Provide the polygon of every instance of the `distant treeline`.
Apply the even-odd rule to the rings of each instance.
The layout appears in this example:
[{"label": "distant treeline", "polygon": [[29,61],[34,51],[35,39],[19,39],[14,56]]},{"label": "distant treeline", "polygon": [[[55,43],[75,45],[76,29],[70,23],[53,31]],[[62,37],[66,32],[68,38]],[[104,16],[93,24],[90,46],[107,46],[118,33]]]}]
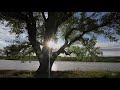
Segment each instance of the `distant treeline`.
[{"label": "distant treeline", "polygon": [[97,60],[83,60],[79,58],[75,57],[60,57],[60,55],[57,59],[57,61],[74,61],[87,62],[120,62],[120,57],[99,57],[95,59]]},{"label": "distant treeline", "polygon": [[36,56],[19,56],[13,57],[9,56],[5,57],[7,56],[0,56],[0,59],[9,60],[24,60],[22,61],[26,60],[29,61],[30,60],[34,61],[38,59],[37,58]]},{"label": "distant treeline", "polygon": [[[120,57],[99,57],[95,60],[84,60],[77,57],[64,57],[58,56],[56,60],[57,61],[74,61],[87,62],[120,62]],[[15,60],[28,61],[37,61],[37,57],[35,56],[28,56],[20,57],[22,56],[17,57],[19,56],[12,58],[14,57],[10,57],[0,56],[0,59],[4,60],[2,59],[7,60]]]}]

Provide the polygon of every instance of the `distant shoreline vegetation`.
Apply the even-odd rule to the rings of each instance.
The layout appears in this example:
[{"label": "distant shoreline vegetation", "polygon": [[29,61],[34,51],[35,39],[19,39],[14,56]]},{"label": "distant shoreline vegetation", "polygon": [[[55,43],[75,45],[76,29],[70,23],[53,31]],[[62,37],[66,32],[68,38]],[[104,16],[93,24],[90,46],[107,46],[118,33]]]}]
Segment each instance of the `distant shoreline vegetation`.
[{"label": "distant shoreline vegetation", "polygon": [[110,49],[106,48],[99,49],[102,51],[120,51],[120,48],[108,48]]},{"label": "distant shoreline vegetation", "polygon": [[[95,59],[97,60],[81,60],[80,58],[76,57],[64,57],[58,56],[56,60],[57,61],[74,61],[87,62],[120,62],[120,56],[100,56],[97,58]],[[25,61],[37,61],[37,58],[35,56],[31,56],[19,57],[13,57],[15,58],[11,57],[0,56],[0,60],[19,60],[24,62]]]}]

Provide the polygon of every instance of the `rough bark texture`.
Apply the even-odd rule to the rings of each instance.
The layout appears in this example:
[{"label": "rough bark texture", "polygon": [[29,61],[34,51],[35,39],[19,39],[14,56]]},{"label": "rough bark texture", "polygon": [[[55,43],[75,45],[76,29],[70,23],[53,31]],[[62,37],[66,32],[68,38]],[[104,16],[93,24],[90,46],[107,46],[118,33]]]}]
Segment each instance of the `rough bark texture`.
[{"label": "rough bark texture", "polygon": [[[45,44],[42,50],[41,52],[40,45],[37,43],[36,38],[36,29],[34,27],[30,27],[30,25],[28,31],[29,35],[29,39],[36,54],[39,62],[40,62],[40,65],[38,69],[35,74],[35,77],[40,78],[48,78],[49,72],[48,74],[49,70],[48,72],[49,58],[49,49]],[[53,63],[55,59],[55,57],[54,59],[52,55],[50,59],[51,63],[50,66],[50,70],[51,70]],[[46,41],[47,43],[48,39],[48,37]],[[31,31],[32,29],[32,33]]]},{"label": "rough bark texture", "polygon": [[[40,78],[48,78],[49,76],[49,66],[48,68],[49,64],[49,51],[47,50],[50,50],[46,47],[43,47],[42,52],[40,56],[40,61],[39,59],[40,65],[38,69],[35,74],[35,77]],[[54,56],[50,56],[50,73],[51,71],[51,70],[53,63],[55,60],[56,59],[52,57]]]},{"label": "rough bark texture", "polygon": [[48,51],[46,47],[43,47],[40,57],[40,61],[39,59],[40,65],[37,71],[36,72],[35,76],[38,77],[40,77],[43,78],[41,77],[45,78],[43,77],[47,78],[48,76],[48,66],[49,60]]},{"label": "rough bark texture", "polygon": [[[49,70],[48,72],[49,58],[49,49],[46,45],[46,43],[44,46],[42,50],[42,52],[39,44],[36,40],[36,28],[34,27],[35,26],[29,23],[27,25],[29,37],[29,41],[30,41],[33,48],[35,52],[39,62],[40,62],[40,65],[38,69],[35,74],[35,77],[40,78],[48,78],[49,73],[48,75]],[[51,70],[53,63],[55,59],[55,57],[51,56],[50,62],[51,60],[50,65],[50,70]],[[47,35],[45,39],[46,39],[45,42],[49,41],[50,37],[50,35]],[[49,29],[48,31],[50,31]]]},{"label": "rough bark texture", "polygon": [[[40,78],[48,78],[49,72],[49,66],[48,68],[49,64],[49,49],[47,45],[46,44],[51,38],[54,32],[55,33],[57,31],[55,19],[54,16],[56,15],[54,13],[50,13],[49,16],[50,17],[46,20],[44,21],[46,21],[45,24],[46,22],[45,27],[46,29],[44,39],[44,46],[40,54],[39,53],[40,58],[39,56],[38,59],[40,63],[40,65],[38,69],[35,74],[35,77]],[[53,55],[51,55],[50,60],[50,73],[51,71],[51,70],[53,63],[55,60],[57,56]]]},{"label": "rough bark texture", "polygon": [[35,77],[40,78],[48,78],[48,67],[49,57],[48,56],[44,54],[41,58],[43,61],[44,62],[40,62],[40,65],[38,69],[35,74]]}]

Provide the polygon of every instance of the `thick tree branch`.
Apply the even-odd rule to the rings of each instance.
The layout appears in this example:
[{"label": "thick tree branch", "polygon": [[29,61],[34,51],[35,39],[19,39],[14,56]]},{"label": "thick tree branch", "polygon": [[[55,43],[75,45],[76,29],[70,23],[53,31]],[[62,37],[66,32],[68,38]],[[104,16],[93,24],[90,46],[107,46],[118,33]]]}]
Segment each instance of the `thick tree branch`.
[{"label": "thick tree branch", "polygon": [[29,18],[30,21],[26,23],[32,24],[30,25],[34,26],[35,30],[37,30],[36,27],[36,23],[35,19],[33,15],[33,12],[28,12]]},{"label": "thick tree branch", "polygon": [[38,42],[40,41],[35,41],[40,45],[46,45],[43,43]]},{"label": "thick tree branch", "polygon": [[[107,25],[108,24],[109,24],[107,21],[106,23],[102,23],[101,25],[95,27],[85,31],[80,35],[74,38],[69,44],[67,43],[64,44],[57,52],[56,52],[58,56],[60,53],[63,53],[65,48],[68,47],[73,43],[81,38],[82,38],[83,35],[96,29]],[[78,28],[74,28],[70,30],[66,35],[68,35],[68,33],[71,34],[73,30],[77,29]],[[69,36],[65,36],[65,43],[66,42],[67,42],[67,39],[66,38]]]},{"label": "thick tree branch", "polygon": [[54,12],[48,12],[48,17],[46,22],[45,25],[46,30],[45,31],[45,37],[44,38],[46,43],[50,38],[51,38],[54,33],[55,35],[57,31],[56,22],[56,16]]},{"label": "thick tree branch", "polygon": [[40,57],[41,51],[40,45],[39,44],[36,39],[36,30],[37,32],[36,26],[36,22],[33,15],[33,12],[29,12],[28,16],[29,14],[29,22],[25,22],[27,23],[28,34],[29,36],[29,40],[33,48],[33,49],[35,52],[37,56],[39,61],[41,61]]},{"label": "thick tree branch", "polygon": [[0,12],[0,14],[3,18],[4,19],[14,19],[12,18],[23,21],[28,21],[28,19],[27,15],[22,14],[24,13],[18,12]]},{"label": "thick tree branch", "polygon": [[64,49],[64,53],[67,55],[69,55],[73,52],[66,52]]},{"label": "thick tree branch", "polygon": [[53,56],[56,57],[61,53],[65,53],[65,50],[64,50],[67,46],[68,48],[68,43],[65,42],[63,46],[57,51],[53,53]]},{"label": "thick tree branch", "polygon": [[[96,12],[93,13],[93,14],[88,17],[84,18],[79,24],[82,26],[80,27],[83,27],[89,23],[84,24],[83,21],[84,21],[91,18],[91,17],[95,16]],[[73,28],[67,32],[65,36],[65,39],[66,41],[69,36],[70,34],[71,36],[71,33],[75,30],[79,30],[81,28]]]},{"label": "thick tree branch", "polygon": [[45,22],[46,22],[47,19],[46,18],[44,12],[41,12]]},{"label": "thick tree branch", "polygon": [[57,19],[56,27],[57,27],[67,20],[67,19],[73,15],[73,12],[63,12],[59,13],[59,15]]},{"label": "thick tree branch", "polygon": [[[68,47],[76,41],[83,37],[83,35],[90,32],[95,30],[96,29],[106,26],[112,23],[111,20],[112,18],[110,16],[110,19],[103,23],[99,25],[96,25],[95,27],[85,30],[87,31],[82,31],[84,32],[80,35],[76,37],[68,44],[67,38],[68,36],[68,33],[71,34],[74,29],[78,29],[76,28],[74,28],[70,31],[66,34],[67,36],[65,36],[65,43],[56,53],[55,51],[56,55],[60,55],[58,54],[63,53],[65,48]],[[89,19],[91,17],[90,15]]]},{"label": "thick tree branch", "polygon": [[[85,31],[80,35],[76,37],[68,44],[65,43],[58,51],[58,55],[63,51],[64,51],[65,48],[68,47],[76,41],[80,39],[80,37],[81,39],[83,35],[90,32],[96,30],[94,29],[99,29],[97,28],[103,27],[110,24],[112,22],[109,20],[107,21],[106,22],[101,24],[102,25],[97,25],[97,26],[92,28]],[[72,33],[72,29],[71,31],[68,33]],[[73,28],[73,30],[74,30],[74,29]]]},{"label": "thick tree branch", "polygon": [[[53,34],[56,34],[58,26],[64,22],[71,16],[72,16],[72,12],[68,13],[69,12],[64,13],[62,12],[58,13],[52,12],[50,12],[49,11],[47,20],[46,25],[45,38],[46,41],[50,39]],[[67,40],[66,39],[66,41],[67,41]]]},{"label": "thick tree branch", "polygon": [[73,31],[79,29],[77,28],[71,28],[65,35],[65,39],[66,41],[69,36],[69,34],[70,36]]},{"label": "thick tree branch", "polygon": [[83,35],[90,32],[95,30],[96,29],[103,27],[110,24],[112,22],[108,21],[107,22],[100,24],[102,25],[97,25],[97,26],[92,28],[85,31],[82,31],[84,32],[80,35],[74,38],[69,44],[70,45],[81,38],[82,38]]},{"label": "thick tree branch", "polygon": [[[72,32],[74,30],[78,28],[73,28],[67,32],[65,36],[65,41],[64,45],[57,51],[60,52],[60,50],[62,54],[62,51],[66,51],[64,49],[69,46],[68,44],[68,40],[67,39]],[[58,52],[58,54],[59,54],[59,53]]]}]

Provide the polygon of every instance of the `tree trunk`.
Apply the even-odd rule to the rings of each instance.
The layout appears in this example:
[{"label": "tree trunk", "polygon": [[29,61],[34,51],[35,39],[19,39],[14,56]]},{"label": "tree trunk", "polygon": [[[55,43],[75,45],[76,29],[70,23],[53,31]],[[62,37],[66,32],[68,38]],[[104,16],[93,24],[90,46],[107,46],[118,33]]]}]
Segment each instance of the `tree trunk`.
[{"label": "tree trunk", "polygon": [[[52,64],[50,64],[50,71],[49,71],[49,59],[42,58],[44,59],[44,62],[41,62],[39,67],[36,72],[36,71],[34,76],[35,78],[49,78],[50,77],[49,74],[51,73],[51,68],[52,68],[53,63]],[[50,72],[50,73],[49,72]]]},{"label": "tree trunk", "polygon": [[[49,38],[51,38],[53,33],[55,33],[55,32],[57,28],[56,29],[56,24],[54,16],[54,13],[52,13],[50,14],[45,26],[46,28],[44,39],[44,46],[42,50],[42,52],[39,44],[38,42],[37,44],[36,35],[37,30],[36,27],[36,22],[33,16],[33,13],[31,12],[29,12],[29,18],[30,18],[27,22],[27,26],[29,38],[29,42],[30,41],[33,48],[40,63],[40,65],[38,69],[35,74],[35,77],[44,78],[48,78],[49,72],[49,67],[48,69],[49,61],[49,49],[46,45],[47,41],[51,39]],[[55,57],[53,57],[54,55],[50,57],[50,62],[51,60],[50,65],[50,72],[51,70],[52,66],[55,59]]]},{"label": "tree trunk", "polygon": [[[55,62],[55,58],[52,57],[54,56],[49,55],[49,52],[47,48],[45,47],[44,47],[40,56],[40,61],[39,59],[40,65],[34,76],[37,78],[49,78],[49,73],[50,75],[52,67],[54,60]],[[50,62],[50,69],[49,66],[49,60]],[[49,72],[49,70],[50,70],[50,71]]]},{"label": "tree trunk", "polygon": [[[45,44],[44,46],[42,50],[42,52],[39,44],[38,42],[37,44],[36,37],[36,28],[35,27],[31,27],[33,26],[28,24],[28,29],[29,41],[30,41],[33,48],[35,52],[39,62],[40,62],[40,65],[34,76],[38,78],[48,78],[49,73],[48,69],[49,61],[49,49]],[[50,59],[51,63],[50,61],[50,72],[52,67],[52,66],[55,59],[55,57],[54,59],[51,55]],[[48,37],[47,36],[45,43],[46,42],[50,39]]]}]

